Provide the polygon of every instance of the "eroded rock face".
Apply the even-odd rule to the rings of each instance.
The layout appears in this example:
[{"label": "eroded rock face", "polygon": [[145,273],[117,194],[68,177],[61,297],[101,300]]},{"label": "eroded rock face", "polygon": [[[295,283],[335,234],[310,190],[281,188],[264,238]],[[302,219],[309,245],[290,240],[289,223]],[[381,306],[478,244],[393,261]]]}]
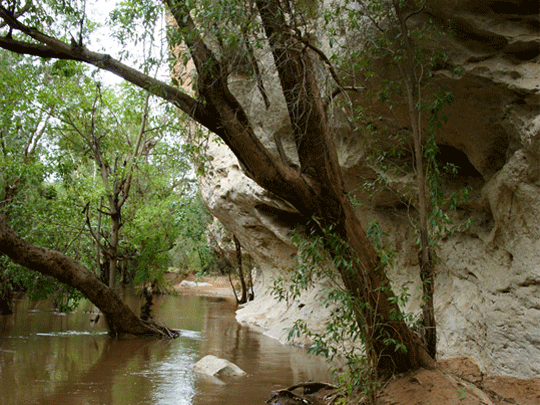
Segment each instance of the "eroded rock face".
[{"label": "eroded rock face", "polygon": [[[470,229],[442,242],[437,270],[435,291],[440,357],[467,355],[475,359],[485,372],[521,377],[540,376],[540,58],[539,12],[538,1],[438,0],[431,3],[430,15],[442,24],[452,21],[457,35],[439,44],[450,53],[452,66],[462,66],[458,77],[443,69],[437,72],[437,83],[453,92],[454,101],[448,112],[452,118],[438,136],[442,161],[454,163],[462,168],[458,175],[445,178],[445,185],[450,189],[468,185],[472,187],[472,199],[460,208],[455,219],[458,223],[472,217],[474,222]],[[290,241],[290,231],[299,220],[292,207],[268,193],[246,176],[232,153],[222,144],[210,142],[208,153],[213,157],[207,174],[199,179],[204,199],[212,213],[239,239],[243,247],[254,259],[258,266],[256,300],[238,311],[238,320],[265,328],[267,333],[284,340],[286,331],[298,317],[307,317],[315,329],[322,328],[331,311],[321,305],[321,290],[311,291],[302,301],[288,304],[275,302],[268,289],[274,279],[295,265],[296,250]],[[370,201],[358,189],[360,179],[374,175],[364,158],[361,139],[353,132],[344,112],[334,111],[332,119],[336,130],[336,142],[347,186],[363,204],[358,213],[365,227],[372,219],[377,219],[382,229],[391,235],[389,242],[399,253],[400,269],[394,270],[392,276],[396,287],[407,286],[412,295],[408,310],[419,311],[419,291],[418,260],[408,211],[389,193],[382,193]],[[257,134],[276,155],[284,155],[292,166],[298,161],[288,135],[290,131],[287,114],[280,93],[272,93],[278,82],[269,60],[264,83],[270,100],[270,109],[266,106],[252,79],[239,77],[232,79],[231,87],[257,125]],[[415,179],[409,175],[395,179],[396,187],[409,184]],[[395,128],[406,126],[406,121],[399,122],[399,111],[392,117]]]}]

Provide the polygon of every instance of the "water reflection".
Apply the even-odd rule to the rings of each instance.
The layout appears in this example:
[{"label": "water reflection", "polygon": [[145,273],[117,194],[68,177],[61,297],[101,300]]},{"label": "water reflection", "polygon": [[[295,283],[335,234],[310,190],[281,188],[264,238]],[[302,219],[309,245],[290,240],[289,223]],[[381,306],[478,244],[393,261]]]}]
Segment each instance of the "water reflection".
[{"label": "water reflection", "polygon": [[[303,349],[287,346],[238,324],[234,318],[235,302],[216,298],[163,296],[156,300],[155,316],[168,326],[183,331],[179,339],[135,339],[113,340],[107,336],[103,319],[95,325],[89,321],[95,316],[92,304],[86,304],[73,314],[59,314],[49,311],[46,303],[30,303],[24,299],[17,302],[14,315],[0,317],[0,404],[158,404],[203,405],[262,404],[272,390],[308,380],[329,380],[323,361],[307,356]],[[228,359],[246,371],[249,376],[242,378],[228,378],[223,384],[194,373],[191,366],[201,358],[209,354]],[[138,306],[137,297],[131,297],[134,307]]]}]

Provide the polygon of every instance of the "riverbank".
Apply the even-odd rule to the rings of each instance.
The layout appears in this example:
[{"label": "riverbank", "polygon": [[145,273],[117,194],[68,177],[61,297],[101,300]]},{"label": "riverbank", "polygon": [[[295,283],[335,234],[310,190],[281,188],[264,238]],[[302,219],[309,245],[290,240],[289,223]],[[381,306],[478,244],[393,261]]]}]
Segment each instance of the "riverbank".
[{"label": "riverbank", "polygon": [[194,274],[190,274],[186,276],[176,273],[166,273],[166,278],[170,281],[175,291],[184,295],[192,295],[227,298],[234,298],[234,294],[227,276],[212,276],[198,277]]},{"label": "riverbank", "polygon": [[[383,384],[378,395],[377,405],[534,405],[540,404],[540,379],[520,379],[511,377],[486,375],[471,358],[463,356],[454,358],[439,360],[437,369],[433,370],[422,369],[409,373],[398,375],[389,381]],[[167,276],[173,285],[175,290],[184,295],[194,295],[229,298],[235,298],[228,279],[225,275],[198,278],[194,275],[182,276],[171,273]],[[358,402],[363,405],[368,402]]]},{"label": "riverbank", "polygon": [[521,379],[510,377],[485,375],[471,358],[463,356],[439,361],[437,369],[433,370],[427,370],[423,369],[397,376],[391,380],[383,387],[377,405],[506,405],[510,404],[519,405],[540,405],[540,379]]}]

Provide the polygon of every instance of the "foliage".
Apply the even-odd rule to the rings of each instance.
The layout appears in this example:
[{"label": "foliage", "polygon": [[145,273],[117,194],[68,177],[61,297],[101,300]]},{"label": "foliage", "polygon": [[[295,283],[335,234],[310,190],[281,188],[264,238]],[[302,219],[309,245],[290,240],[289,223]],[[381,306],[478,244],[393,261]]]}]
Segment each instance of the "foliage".
[{"label": "foliage", "polygon": [[[169,107],[152,102],[142,154],[135,158],[132,165],[125,164],[133,150],[134,139],[141,123],[144,94],[130,86],[122,85],[111,88],[97,84],[81,65],[72,61],[37,61],[2,51],[0,66],[3,78],[0,84],[2,109],[0,116],[2,122],[0,160],[0,208],[14,229],[29,242],[66,253],[86,266],[99,272],[95,241],[87,228],[85,209],[89,212],[90,225],[96,232],[100,207],[100,200],[107,197],[107,190],[88,143],[89,130],[93,130],[97,135],[105,163],[111,169],[109,180],[114,183],[131,175],[134,179],[130,198],[123,211],[120,246],[121,253],[129,260],[128,271],[136,284],[160,279],[170,264],[169,252],[180,235],[186,240],[194,240],[197,255],[191,254],[192,268],[209,266],[212,260],[202,232],[208,213],[201,209],[200,199],[193,199],[191,174],[183,143],[177,139],[183,128]],[[53,294],[60,310],[70,310],[81,297],[80,293],[51,279],[17,266],[2,258],[0,269],[9,286],[24,290],[34,299],[42,299]],[[106,232],[111,218],[101,214],[101,231]],[[11,200],[6,202],[8,190],[17,188]],[[96,93],[100,97],[96,105]]]},{"label": "foliage", "polygon": [[[84,247],[89,240],[81,236],[82,226],[73,220],[73,213],[68,200],[49,180],[54,172],[54,165],[47,155],[52,141],[51,130],[55,125],[53,114],[56,107],[56,97],[51,87],[58,86],[61,92],[61,82],[55,73],[55,65],[47,62],[34,62],[29,58],[25,58],[2,51],[0,59],[0,69],[3,79],[0,84],[1,104],[0,119],[2,128],[0,132],[1,149],[0,155],[0,209],[4,215],[10,219],[11,226],[22,236],[31,242],[63,251],[84,262],[88,259],[88,252]],[[73,289],[60,284],[52,278],[39,276],[2,258],[0,272],[11,288],[23,289],[28,292],[31,298],[38,299],[55,294],[58,307],[63,310],[69,310],[80,299],[80,295]]]},{"label": "foliage", "polygon": [[206,233],[207,227],[212,222],[212,217],[203,203],[201,195],[197,192],[194,196],[190,195],[180,204],[176,213],[175,220],[179,227],[179,233],[174,247],[171,251],[169,257],[169,266],[181,270],[184,274],[204,272],[208,272],[212,270],[217,260],[213,251],[208,244]]},{"label": "foliage", "polygon": [[[102,231],[97,240],[104,246],[101,250],[111,261],[120,257],[129,264],[131,276],[136,284],[148,282],[163,281],[163,272],[167,270],[168,260],[167,251],[172,248],[180,230],[177,221],[171,221],[177,214],[178,202],[189,189],[189,165],[184,156],[182,143],[174,139],[182,129],[169,111],[156,104],[151,106],[148,113],[143,117],[145,109],[145,94],[128,86],[120,86],[113,90],[99,87],[91,83],[81,90],[80,99],[85,94],[97,94],[94,102],[86,96],[86,104],[67,105],[62,117],[61,141],[65,143],[61,151],[80,156],[75,171],[65,178],[83,211],[88,210],[92,217],[87,219],[95,240],[101,226]],[[89,150],[93,159],[88,160],[84,153]],[[107,210],[100,208],[103,201],[107,201]],[[121,233],[117,238],[113,236],[116,228]],[[118,212],[118,219],[114,218],[113,212]],[[108,247],[115,250],[110,253]]]},{"label": "foliage", "polygon": [[[371,0],[373,1],[336,2],[335,7],[324,10],[323,17],[327,31],[333,39],[334,53],[331,58],[338,64],[345,81],[358,80],[364,85],[364,100],[372,100],[372,104],[364,103],[352,111],[357,123],[357,131],[364,140],[368,154],[369,162],[376,172],[376,178],[365,182],[363,188],[370,192],[371,197],[382,189],[393,191],[406,206],[418,207],[418,189],[394,189],[395,179],[405,176],[415,170],[412,165],[411,141],[413,124],[405,113],[407,102],[407,88],[412,87],[415,100],[416,119],[426,131],[423,148],[429,192],[431,240],[439,240],[443,236],[463,229],[468,224],[461,224],[453,227],[448,213],[467,200],[470,192],[468,188],[447,195],[442,185],[444,173],[456,173],[458,167],[446,162],[441,166],[436,138],[443,126],[450,118],[443,109],[452,103],[452,93],[436,87],[434,79],[435,73],[441,70],[448,70],[454,74],[459,73],[459,67],[451,65],[443,49],[433,46],[443,36],[452,35],[451,31],[442,29],[427,17],[413,23],[406,21],[407,32],[403,33],[399,28],[399,13],[390,1]],[[337,39],[344,27],[355,32],[363,32],[367,39],[364,46],[359,47],[347,42],[352,39],[345,35],[345,43]],[[398,3],[404,13],[417,14],[425,9],[425,1],[412,0]],[[412,44],[412,76],[405,71],[408,57],[405,36]],[[392,115],[392,126],[382,113]]]},{"label": "foliage", "polygon": [[[368,313],[377,318],[376,311],[365,302],[361,302],[344,288],[336,268],[341,267],[348,267],[351,272],[355,271],[348,252],[349,248],[331,229],[324,229],[323,236],[312,233],[304,236],[300,230],[295,231],[292,239],[299,252],[297,266],[290,270],[286,278],[278,277],[272,285],[272,293],[280,301],[292,302],[300,297],[303,292],[321,284],[326,286],[326,291],[322,299],[323,306],[332,310],[330,321],[322,332],[313,332],[304,319],[297,319],[288,334],[289,341],[304,335],[312,342],[308,349],[309,353],[323,356],[330,362],[336,359],[344,359],[347,371],[343,372],[333,369],[336,379],[347,396],[354,392],[361,392],[373,399],[381,384],[377,379],[375,363],[377,359],[373,357],[373,352],[369,345],[368,337],[380,333],[378,320],[372,328],[367,321],[358,318],[358,313]],[[380,257],[380,271],[387,271],[398,264],[395,261],[396,252],[382,242],[383,233],[378,224],[372,223],[366,233]],[[407,303],[410,296],[406,288],[399,295],[394,297],[398,304],[402,307]],[[385,337],[384,344],[394,348],[393,350],[407,350],[404,346],[392,339]],[[334,245],[343,253],[333,258],[329,256],[325,247],[329,243]],[[391,320],[403,320],[413,327],[416,321],[411,314],[395,315],[399,318]],[[382,286],[383,290],[391,286]]]},{"label": "foliage", "polygon": [[457,396],[461,399],[466,399],[466,395],[469,388],[470,389],[473,385],[471,384],[469,384],[457,389]]}]

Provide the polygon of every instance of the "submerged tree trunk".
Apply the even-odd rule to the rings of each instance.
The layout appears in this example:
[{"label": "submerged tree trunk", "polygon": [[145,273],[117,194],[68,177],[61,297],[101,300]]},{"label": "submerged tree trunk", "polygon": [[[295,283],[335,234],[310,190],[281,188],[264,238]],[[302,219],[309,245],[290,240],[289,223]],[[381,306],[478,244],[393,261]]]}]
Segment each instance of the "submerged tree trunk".
[{"label": "submerged tree trunk", "polygon": [[13,293],[10,286],[8,285],[7,281],[3,275],[3,269],[0,269],[0,315],[9,315],[13,313],[12,308],[12,295]]},{"label": "submerged tree trunk", "polygon": [[144,322],[138,317],[133,312],[119,297],[90,271],[69,257],[59,252],[32,245],[21,238],[9,227],[4,218],[0,214],[0,252],[7,255],[14,262],[30,269],[55,278],[60,281],[75,288],[83,293],[105,316],[110,329],[110,333],[114,336],[126,334],[139,335],[153,335],[157,336],[170,335],[170,331],[166,329],[153,324]]}]

